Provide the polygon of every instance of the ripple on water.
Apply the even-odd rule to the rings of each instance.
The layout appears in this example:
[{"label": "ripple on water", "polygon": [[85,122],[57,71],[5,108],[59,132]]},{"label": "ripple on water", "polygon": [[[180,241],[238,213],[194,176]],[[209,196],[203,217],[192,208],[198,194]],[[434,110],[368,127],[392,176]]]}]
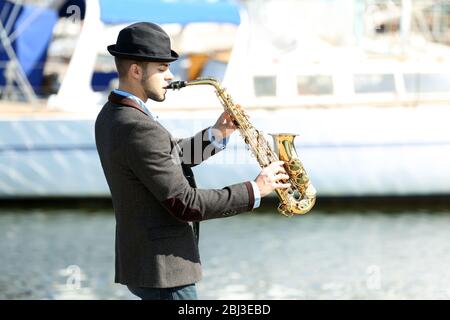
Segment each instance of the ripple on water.
[{"label": "ripple on water", "polygon": [[[450,211],[439,214],[425,211],[340,211],[335,213],[316,210],[303,217],[286,218],[276,214],[258,212],[225,219],[202,222],[200,245],[204,277],[198,285],[199,297],[206,299],[450,299],[450,276],[447,271],[450,260]],[[0,217],[0,299],[137,299],[123,286],[114,284],[114,242],[115,224],[112,211],[89,212],[81,210],[2,210]]]}]

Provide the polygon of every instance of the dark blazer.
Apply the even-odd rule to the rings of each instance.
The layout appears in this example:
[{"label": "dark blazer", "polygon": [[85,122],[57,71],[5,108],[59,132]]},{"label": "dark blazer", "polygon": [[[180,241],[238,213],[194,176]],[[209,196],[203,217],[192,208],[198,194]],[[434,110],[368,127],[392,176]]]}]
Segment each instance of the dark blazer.
[{"label": "dark blazer", "polygon": [[130,99],[111,93],[109,99],[100,112],[95,123],[95,136],[97,148],[105,176],[111,192],[116,221],[116,282],[132,286],[151,287],[172,287],[195,283],[201,279],[201,267],[198,246],[194,228],[195,221],[225,217],[252,210],[254,203],[253,189],[250,181],[225,187],[221,189],[196,189],[191,167],[199,163],[218,151],[207,139],[205,130],[188,139],[174,139],[166,129],[142,110],[139,105]]}]

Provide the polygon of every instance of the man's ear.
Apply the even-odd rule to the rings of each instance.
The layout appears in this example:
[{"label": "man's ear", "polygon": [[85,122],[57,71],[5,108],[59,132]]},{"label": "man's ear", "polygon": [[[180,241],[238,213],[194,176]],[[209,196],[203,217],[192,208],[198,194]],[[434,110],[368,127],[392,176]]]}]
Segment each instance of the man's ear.
[{"label": "man's ear", "polygon": [[132,63],[130,66],[129,73],[132,78],[136,80],[141,80],[143,71],[141,67],[137,64],[136,63]]}]

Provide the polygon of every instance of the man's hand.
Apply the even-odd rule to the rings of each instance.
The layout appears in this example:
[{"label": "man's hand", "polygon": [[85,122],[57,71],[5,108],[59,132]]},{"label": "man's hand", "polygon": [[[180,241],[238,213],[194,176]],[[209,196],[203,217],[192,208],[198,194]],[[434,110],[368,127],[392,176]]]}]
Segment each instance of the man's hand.
[{"label": "man's hand", "polygon": [[284,183],[280,180],[285,180],[289,178],[285,171],[283,167],[284,161],[277,161],[272,163],[268,166],[264,168],[256,178],[255,181],[260,191],[261,197],[263,197],[269,194],[276,189],[285,189],[290,187],[292,185],[289,183]]},{"label": "man's hand", "polygon": [[227,112],[223,112],[218,119],[212,128],[212,133],[217,141],[221,141],[231,135],[236,129],[236,127],[231,118]]}]

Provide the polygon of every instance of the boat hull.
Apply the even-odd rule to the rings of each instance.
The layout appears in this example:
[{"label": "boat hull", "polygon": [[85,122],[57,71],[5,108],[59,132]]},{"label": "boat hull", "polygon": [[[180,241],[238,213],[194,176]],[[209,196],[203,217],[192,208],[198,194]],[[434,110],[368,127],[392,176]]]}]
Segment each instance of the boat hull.
[{"label": "boat hull", "polygon": [[[450,118],[450,112],[444,107],[418,108],[356,108],[265,110],[249,110],[253,124],[265,133],[290,132],[299,134],[295,141],[297,151],[320,197],[445,195],[450,194],[450,134],[445,122]],[[96,151],[94,133],[94,118],[78,118],[67,116],[60,118],[24,118],[4,119],[0,121],[0,199],[53,197],[73,197],[82,198],[111,196]],[[234,132],[226,149],[193,169],[200,188],[219,188],[246,180],[253,180],[260,171],[258,164],[238,134]],[[213,123],[219,112],[160,112],[160,121],[176,136],[188,136]]]}]

